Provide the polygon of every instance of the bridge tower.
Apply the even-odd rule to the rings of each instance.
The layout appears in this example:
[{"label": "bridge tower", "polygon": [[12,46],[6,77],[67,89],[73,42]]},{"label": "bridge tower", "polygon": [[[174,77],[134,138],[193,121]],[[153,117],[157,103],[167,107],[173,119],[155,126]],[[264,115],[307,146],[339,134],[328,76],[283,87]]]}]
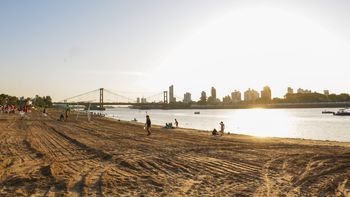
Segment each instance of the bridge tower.
[{"label": "bridge tower", "polygon": [[168,102],[168,93],[169,92],[165,91],[163,93],[163,101],[166,105]]},{"label": "bridge tower", "polygon": [[102,88],[98,89],[100,90],[100,98],[99,101],[101,110],[103,107],[104,102],[103,101],[103,95],[104,89]]}]

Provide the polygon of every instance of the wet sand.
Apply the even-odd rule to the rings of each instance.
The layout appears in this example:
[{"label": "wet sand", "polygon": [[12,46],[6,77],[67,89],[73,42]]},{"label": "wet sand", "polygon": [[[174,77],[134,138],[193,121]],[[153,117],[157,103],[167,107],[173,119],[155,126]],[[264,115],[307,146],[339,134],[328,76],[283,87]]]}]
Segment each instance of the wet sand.
[{"label": "wet sand", "polygon": [[350,143],[274,138],[260,138],[233,134],[220,137],[213,137],[207,132],[185,129],[164,129],[157,127],[152,128],[153,134],[147,137],[142,125],[129,122],[111,120],[95,116],[89,123],[86,116],[80,115],[78,121],[73,113],[66,122],[57,121],[58,114],[53,113],[46,117],[36,111],[22,118],[18,115],[8,115],[0,114],[0,196],[165,196],[350,196]]}]

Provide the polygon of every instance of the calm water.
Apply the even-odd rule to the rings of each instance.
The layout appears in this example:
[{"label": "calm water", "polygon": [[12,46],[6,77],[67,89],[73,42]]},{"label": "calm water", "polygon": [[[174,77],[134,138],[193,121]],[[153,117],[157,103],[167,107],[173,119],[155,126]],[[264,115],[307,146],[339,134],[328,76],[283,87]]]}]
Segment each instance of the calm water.
[{"label": "calm water", "polygon": [[[135,118],[140,122],[144,122],[146,113],[150,115],[153,124],[163,125],[167,122],[174,122],[175,117],[178,121],[180,127],[201,129],[206,130],[219,129],[219,122],[223,121],[226,126],[225,132],[244,134],[259,136],[300,138],[324,140],[346,141],[350,142],[350,116],[346,117],[334,116],[331,114],[320,114],[326,108],[314,109],[222,109],[212,110],[213,109],[204,110],[140,110],[125,108],[115,108],[113,109],[108,109],[104,112],[108,116],[123,120],[131,120]],[[195,111],[200,111],[199,115],[194,114]],[[337,111],[337,109],[326,109],[332,111]]]}]

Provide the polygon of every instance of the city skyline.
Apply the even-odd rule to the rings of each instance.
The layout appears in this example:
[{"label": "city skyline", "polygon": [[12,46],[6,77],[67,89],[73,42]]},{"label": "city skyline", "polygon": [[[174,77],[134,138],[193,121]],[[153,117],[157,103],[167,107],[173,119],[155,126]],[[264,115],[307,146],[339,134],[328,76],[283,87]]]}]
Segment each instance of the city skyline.
[{"label": "city skyline", "polygon": [[[203,97],[205,97],[205,100],[210,103],[223,102],[227,102],[238,103],[242,101],[253,101],[258,99],[262,99],[264,101],[271,101],[276,98],[279,99],[283,99],[288,94],[304,94],[317,93],[326,95],[337,94],[325,89],[320,92],[308,89],[304,89],[299,87],[296,91],[291,87],[286,87],[285,92],[282,97],[273,96],[273,92],[270,86],[264,85],[261,89],[257,89],[249,88],[245,90],[240,90],[234,89],[234,91],[222,93],[225,96],[217,96],[217,90],[214,86],[210,86],[209,91],[202,90],[200,94],[202,95],[198,98],[192,98],[193,92],[189,91],[182,93],[177,93],[175,85],[169,85],[169,91],[163,91],[163,96],[167,93],[168,103],[184,102],[185,103],[196,102],[200,102]],[[140,99],[145,97],[137,97],[137,103],[140,103]],[[207,96],[207,92],[210,92],[210,96]],[[182,95],[183,94],[182,98],[175,95]],[[343,92],[343,94],[350,94],[347,92]],[[156,102],[154,101],[146,101],[149,102]],[[157,102],[162,102],[161,100]]]},{"label": "city skyline", "polygon": [[348,56],[350,52],[350,11],[350,2],[346,1],[329,2],[325,1],[227,1],[197,1],[168,1],[126,2],[118,1],[99,3],[80,1],[62,1],[58,3],[32,1],[28,2],[2,2],[0,8],[1,41],[0,52],[0,66],[2,74],[0,92],[17,96],[51,95],[54,100],[60,100],[79,93],[102,87],[123,92],[142,93],[153,92],[169,89],[165,84],[176,84],[177,90],[184,93],[190,90],[193,98],[199,98],[202,90],[212,86],[218,88],[218,97],[222,98],[234,87],[243,91],[249,88],[260,89],[262,84],[268,84],[273,90],[273,97],[281,97],[285,92],[285,86],[304,87],[320,92],[327,88],[335,93],[350,92],[350,79],[345,72],[350,64]]}]

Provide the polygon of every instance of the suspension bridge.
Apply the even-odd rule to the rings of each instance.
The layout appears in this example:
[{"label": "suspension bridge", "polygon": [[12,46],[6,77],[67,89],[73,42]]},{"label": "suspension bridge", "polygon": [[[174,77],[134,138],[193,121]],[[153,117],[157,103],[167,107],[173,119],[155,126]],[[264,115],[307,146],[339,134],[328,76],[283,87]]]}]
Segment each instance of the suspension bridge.
[{"label": "suspension bridge", "polygon": [[[98,106],[99,109],[104,109],[104,106],[123,105],[143,106],[152,105],[158,105],[163,106],[169,104],[168,95],[168,91],[164,91],[156,93],[153,92],[143,93],[142,96],[135,96],[129,97],[132,95],[137,95],[141,94],[141,93],[123,92],[119,92],[103,88],[100,88],[64,99],[58,102],[54,102],[54,104],[58,105],[62,104],[67,105],[82,105],[87,106],[89,105],[94,106]],[[129,95],[129,96],[124,96],[123,93]],[[174,97],[180,100],[182,98]]]}]

